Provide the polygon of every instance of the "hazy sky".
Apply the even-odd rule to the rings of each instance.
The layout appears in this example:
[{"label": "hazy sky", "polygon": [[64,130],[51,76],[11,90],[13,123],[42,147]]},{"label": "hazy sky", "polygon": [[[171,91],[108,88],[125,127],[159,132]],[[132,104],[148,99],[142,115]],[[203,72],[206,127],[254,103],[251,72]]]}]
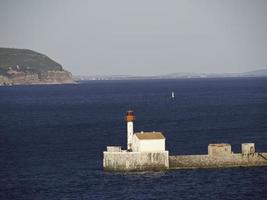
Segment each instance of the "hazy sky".
[{"label": "hazy sky", "polygon": [[267,0],[146,0],[31,0],[0,0],[0,46],[4,47],[27,48],[43,53],[62,64],[64,68],[76,75],[109,75],[113,74],[142,75],[168,74],[174,72],[239,72],[260,69],[267,69]]}]

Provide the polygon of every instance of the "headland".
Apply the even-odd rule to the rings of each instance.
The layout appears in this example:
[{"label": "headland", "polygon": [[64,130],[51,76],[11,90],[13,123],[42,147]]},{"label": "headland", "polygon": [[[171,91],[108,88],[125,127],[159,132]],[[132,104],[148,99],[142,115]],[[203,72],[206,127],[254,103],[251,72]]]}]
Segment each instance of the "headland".
[{"label": "headland", "polygon": [[22,85],[45,84],[60,84],[73,83],[72,74],[64,69],[60,64],[51,59],[45,55],[31,50],[25,49],[4,48],[0,48],[0,86],[6,85],[10,86],[13,85]]}]

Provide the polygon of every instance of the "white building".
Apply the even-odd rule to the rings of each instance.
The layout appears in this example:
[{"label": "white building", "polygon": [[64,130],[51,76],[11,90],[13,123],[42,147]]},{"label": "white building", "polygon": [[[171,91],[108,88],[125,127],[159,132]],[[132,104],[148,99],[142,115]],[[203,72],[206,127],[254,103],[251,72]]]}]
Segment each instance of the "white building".
[{"label": "white building", "polygon": [[132,144],[132,151],[135,152],[160,152],[165,151],[165,139],[164,135],[160,132],[138,132],[140,133],[136,133],[133,135]]},{"label": "white building", "polygon": [[133,122],[135,121],[135,117],[132,110],[130,110],[126,112],[125,120],[127,123],[127,149],[128,151],[137,152],[161,152],[165,151],[165,139],[164,135],[160,132],[154,132],[156,131],[150,132],[143,132],[134,133],[134,129]]}]

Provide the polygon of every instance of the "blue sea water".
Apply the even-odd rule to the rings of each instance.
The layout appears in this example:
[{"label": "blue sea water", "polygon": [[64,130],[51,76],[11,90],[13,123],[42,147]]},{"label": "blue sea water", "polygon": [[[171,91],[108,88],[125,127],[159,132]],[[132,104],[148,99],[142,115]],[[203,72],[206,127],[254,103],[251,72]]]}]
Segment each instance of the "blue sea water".
[{"label": "blue sea water", "polygon": [[[206,154],[208,143],[230,143],[234,152],[240,152],[241,143],[248,142],[256,142],[256,151],[267,152],[267,78],[245,78],[233,79],[222,79],[155,80],[123,81],[92,81],[71,85],[22,86],[0,87],[0,199],[23,199],[27,200],[60,199],[68,200],[73,199],[132,199],[243,199],[267,199],[267,167],[184,170],[176,170],[156,172],[112,173],[102,171],[102,151],[109,145],[121,145],[126,148],[126,128],[124,120],[124,113],[129,109],[133,109],[137,119],[135,123],[135,131],[163,131],[167,139],[167,147],[171,155],[180,154]],[[171,91],[175,92],[176,99],[171,99]]]}]

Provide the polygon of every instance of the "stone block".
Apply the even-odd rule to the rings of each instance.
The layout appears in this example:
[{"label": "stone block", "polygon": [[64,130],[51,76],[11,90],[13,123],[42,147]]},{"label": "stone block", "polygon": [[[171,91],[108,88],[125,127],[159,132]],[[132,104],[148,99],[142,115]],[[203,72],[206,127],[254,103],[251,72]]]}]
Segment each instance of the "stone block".
[{"label": "stone block", "polygon": [[209,144],[208,149],[208,155],[211,156],[231,156],[232,152],[231,151],[231,145],[229,144],[222,143],[220,144]]},{"label": "stone block", "polygon": [[160,170],[164,170],[169,168],[169,155],[168,151],[158,152],[123,152],[125,151],[119,152],[110,152],[107,151],[103,152],[103,166],[104,170],[113,171],[139,171]]},{"label": "stone block", "polygon": [[253,143],[243,143],[242,146],[242,154],[251,154],[255,153],[255,144]]},{"label": "stone block", "polygon": [[107,146],[107,152],[121,152],[121,146]]}]

